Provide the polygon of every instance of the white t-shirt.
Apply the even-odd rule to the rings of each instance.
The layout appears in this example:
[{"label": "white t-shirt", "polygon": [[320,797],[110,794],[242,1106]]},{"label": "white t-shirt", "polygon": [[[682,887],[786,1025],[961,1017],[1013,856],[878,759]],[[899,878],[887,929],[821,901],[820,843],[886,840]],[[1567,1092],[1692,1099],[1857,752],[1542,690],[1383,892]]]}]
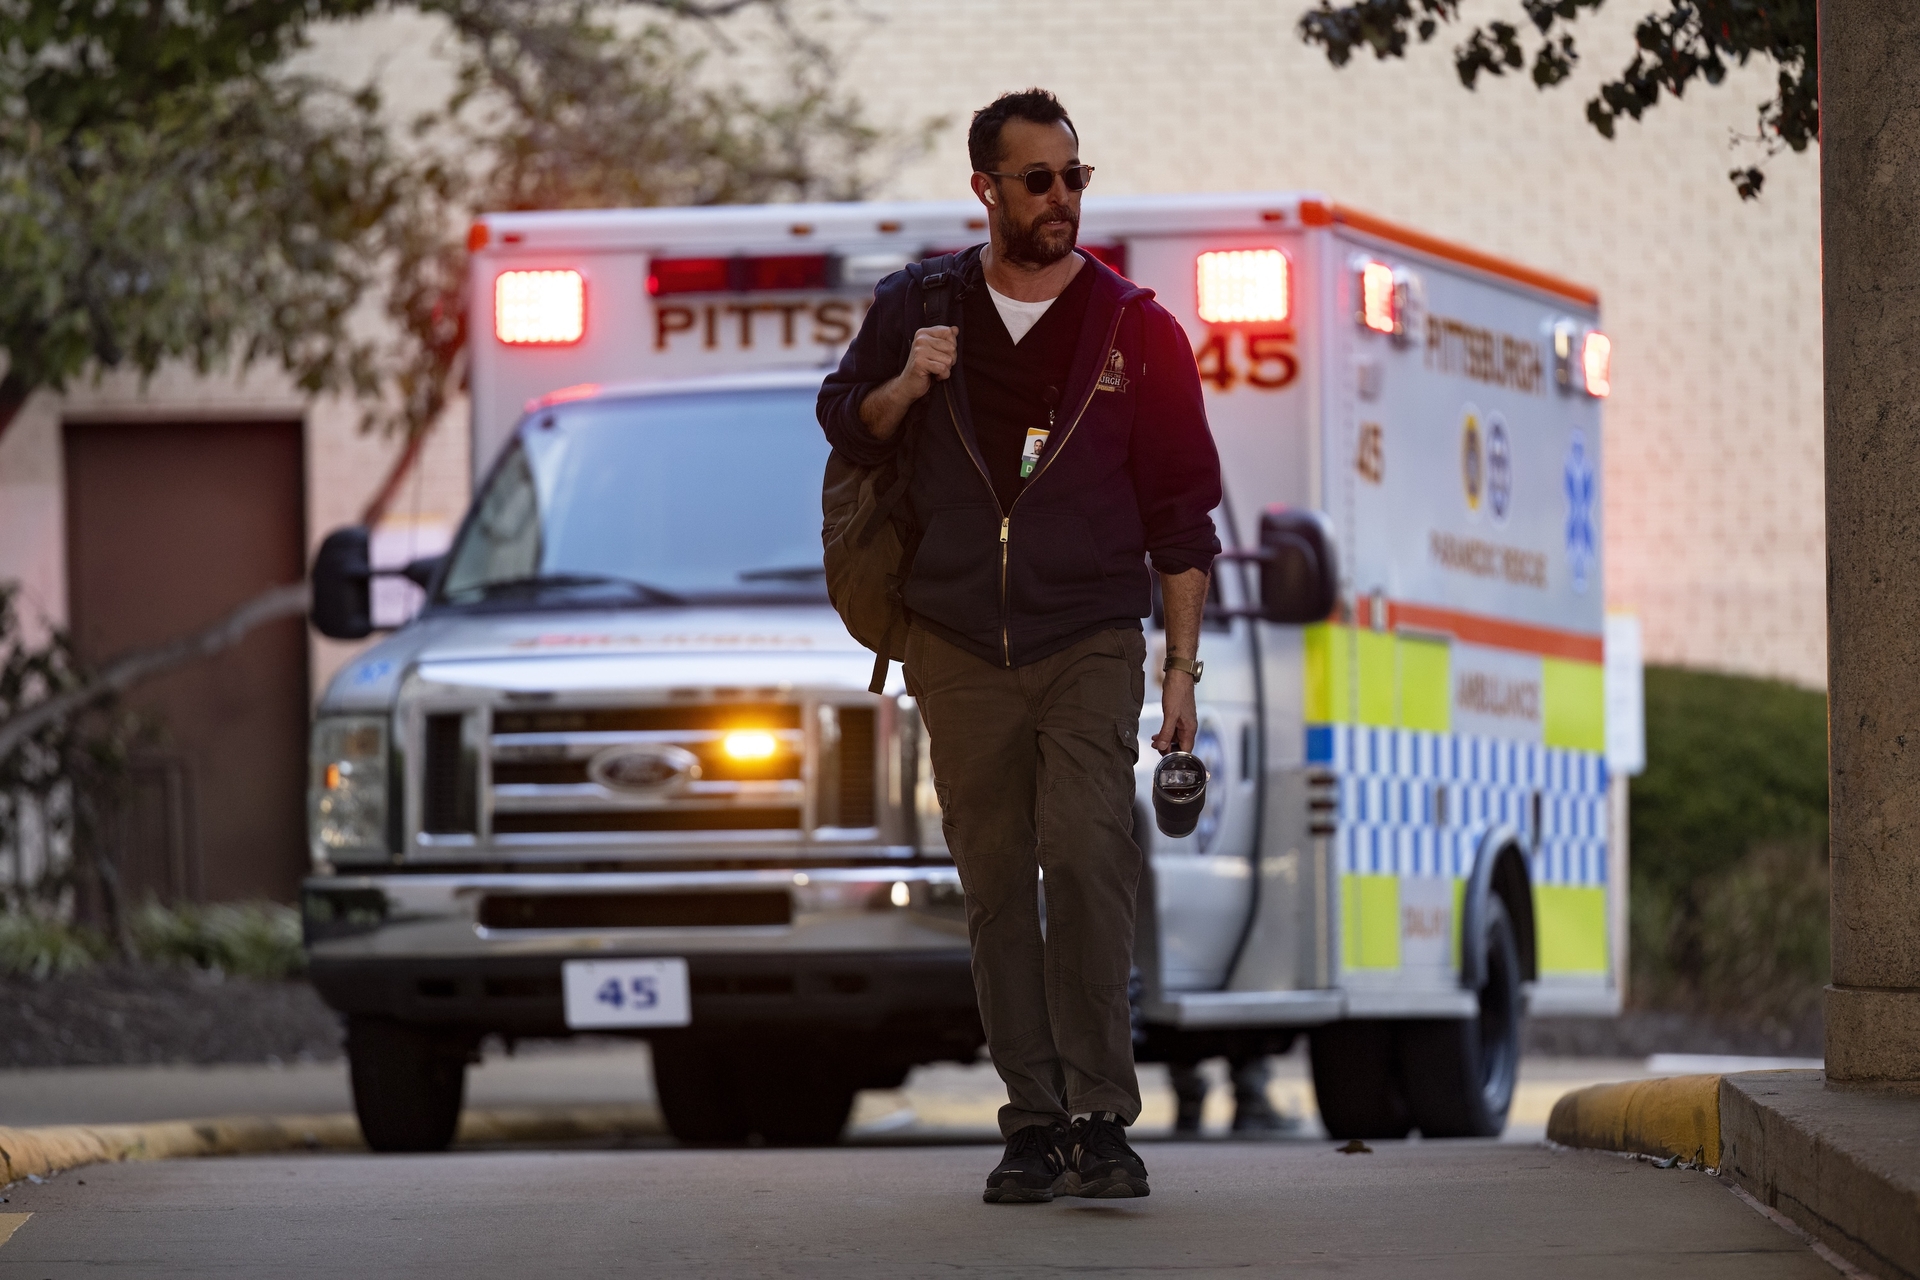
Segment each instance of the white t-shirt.
[{"label": "white t-shirt", "polygon": [[1053,304],[1055,298],[1036,302],[1023,302],[1002,294],[988,286],[992,300],[1012,341],[1017,345]]}]

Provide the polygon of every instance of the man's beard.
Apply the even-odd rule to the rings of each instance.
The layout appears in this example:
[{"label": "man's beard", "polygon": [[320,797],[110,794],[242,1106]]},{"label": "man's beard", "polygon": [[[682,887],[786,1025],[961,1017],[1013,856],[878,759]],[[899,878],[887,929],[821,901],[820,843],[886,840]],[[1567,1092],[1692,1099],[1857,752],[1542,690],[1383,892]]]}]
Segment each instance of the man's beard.
[{"label": "man's beard", "polygon": [[[1016,225],[1011,215],[1004,210],[999,213],[999,227],[1007,261],[1029,267],[1046,267],[1058,262],[1072,252],[1077,242],[1078,214],[1066,205],[1051,205],[1024,226]],[[1056,226],[1043,229],[1042,224],[1056,220],[1064,222],[1064,230]]]}]

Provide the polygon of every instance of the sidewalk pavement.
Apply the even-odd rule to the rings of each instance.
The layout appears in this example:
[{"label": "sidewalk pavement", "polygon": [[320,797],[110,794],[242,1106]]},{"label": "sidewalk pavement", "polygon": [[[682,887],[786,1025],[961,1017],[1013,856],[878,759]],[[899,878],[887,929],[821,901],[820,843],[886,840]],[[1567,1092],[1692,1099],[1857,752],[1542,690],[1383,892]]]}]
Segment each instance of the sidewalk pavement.
[{"label": "sidewalk pavement", "polygon": [[1160,1142],[1144,1147],[1154,1192],[1142,1200],[1061,1200],[1049,1205],[982,1205],[979,1187],[998,1150],[924,1143],[814,1149],[495,1150],[403,1158],[343,1153],[100,1165],[13,1189],[1,1212],[22,1224],[0,1250],[0,1274],[27,1280],[83,1274],[190,1280],[216,1275],[484,1280],[583,1274],[768,1279],[1011,1280],[1039,1275],[1138,1276],[1167,1273],[1189,1280],[1283,1274],[1362,1280],[1485,1280],[1488,1275],[1582,1280],[1653,1276],[1706,1280],[1838,1280],[1828,1265],[1709,1176],[1606,1154],[1468,1141],[1376,1143],[1352,1156],[1325,1142]]},{"label": "sidewalk pavement", "polygon": [[1719,1084],[1719,1115],[1723,1153],[1722,1172],[1768,1208],[1791,1219],[1846,1259],[1880,1277],[1920,1280],[1920,1087],[1828,1085],[1820,1072],[1788,1070],[1726,1075]]},{"label": "sidewalk pavement", "polygon": [[1855,1267],[1888,1280],[1920,1280],[1920,1086],[1829,1084],[1822,1069],[1775,1069],[1701,1073],[1587,1086],[1570,1093],[1555,1106],[1548,1126],[1551,1140],[1569,1146],[1634,1153],[1692,1167],[1713,1169],[1771,1217],[1811,1234],[1835,1266],[1856,1275]]}]

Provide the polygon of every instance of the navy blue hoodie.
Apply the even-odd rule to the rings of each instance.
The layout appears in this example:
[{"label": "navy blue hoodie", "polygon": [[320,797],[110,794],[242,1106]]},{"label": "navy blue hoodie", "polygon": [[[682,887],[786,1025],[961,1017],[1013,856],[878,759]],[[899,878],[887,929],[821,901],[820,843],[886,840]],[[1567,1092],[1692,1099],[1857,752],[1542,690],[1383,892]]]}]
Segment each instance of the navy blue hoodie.
[{"label": "navy blue hoodie", "polygon": [[[881,281],[860,332],[819,394],[817,415],[833,448],[855,465],[880,465],[907,439],[915,450],[909,500],[919,542],[902,595],[915,621],[987,661],[1014,668],[1048,656],[1106,628],[1136,627],[1152,606],[1147,558],[1160,573],[1207,570],[1221,547],[1210,514],[1222,499],[1219,466],[1191,348],[1177,321],[1143,289],[1088,256],[1084,268],[1095,276],[1054,434],[1039,465],[1009,509],[1003,510],[991,486],[972,423],[961,364],[916,405],[902,429],[886,442],[875,440],[858,417],[865,395],[900,372],[923,316],[918,264]],[[948,323],[959,324],[965,292],[985,287],[978,246],[959,255]]]}]

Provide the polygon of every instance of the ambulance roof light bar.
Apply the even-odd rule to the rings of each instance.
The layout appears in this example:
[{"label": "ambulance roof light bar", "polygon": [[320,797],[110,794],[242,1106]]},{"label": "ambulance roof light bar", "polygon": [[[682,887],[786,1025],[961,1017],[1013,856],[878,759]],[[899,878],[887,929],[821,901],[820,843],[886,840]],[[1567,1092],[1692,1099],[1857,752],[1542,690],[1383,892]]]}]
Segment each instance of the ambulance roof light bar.
[{"label": "ambulance roof light bar", "polygon": [[837,272],[829,254],[748,256],[744,255],[653,259],[648,272],[647,292],[655,297],[677,294],[809,290],[834,287]]},{"label": "ambulance roof light bar", "polygon": [[1196,273],[1198,312],[1201,321],[1212,324],[1264,322],[1286,322],[1290,317],[1290,265],[1286,254],[1278,248],[1205,252],[1197,256]]},{"label": "ambulance roof light bar", "polygon": [[500,343],[511,345],[569,345],[582,340],[585,326],[585,291],[583,274],[574,270],[522,270],[500,272],[495,281],[495,334]]}]

